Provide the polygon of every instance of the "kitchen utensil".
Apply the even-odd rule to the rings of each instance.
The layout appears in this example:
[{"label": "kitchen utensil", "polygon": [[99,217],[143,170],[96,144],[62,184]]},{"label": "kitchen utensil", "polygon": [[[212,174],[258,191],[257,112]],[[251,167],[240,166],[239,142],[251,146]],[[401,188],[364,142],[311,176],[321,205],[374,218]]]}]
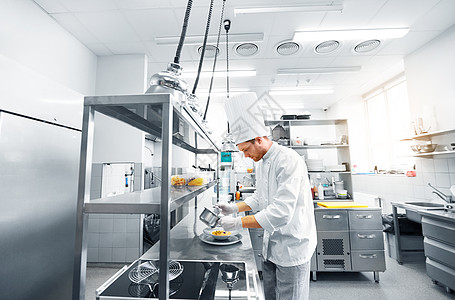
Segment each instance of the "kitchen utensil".
[{"label": "kitchen utensil", "polygon": [[[154,282],[158,282],[159,268],[155,266],[151,260],[146,262],[142,263],[136,267],[131,270],[128,275],[129,279],[133,282],[138,284],[143,283],[149,284]],[[177,261],[170,260],[169,265],[169,281],[170,281],[178,277],[183,271],[183,266]]]},{"label": "kitchen utensil", "polygon": [[221,212],[220,211],[217,207],[213,206],[213,211],[207,208],[204,208],[204,209],[200,215],[199,218],[202,222],[208,226],[213,228],[216,227],[217,224],[220,219],[221,218],[217,215]]}]

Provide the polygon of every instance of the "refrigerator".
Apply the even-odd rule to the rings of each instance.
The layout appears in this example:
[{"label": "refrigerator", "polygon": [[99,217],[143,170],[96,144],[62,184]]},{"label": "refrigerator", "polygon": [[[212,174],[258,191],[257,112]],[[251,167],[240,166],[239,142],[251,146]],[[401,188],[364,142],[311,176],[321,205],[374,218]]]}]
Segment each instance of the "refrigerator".
[{"label": "refrigerator", "polygon": [[81,135],[80,130],[50,122],[6,111],[0,109],[0,262],[0,299],[13,299],[18,300],[39,299],[54,300],[71,299],[72,293],[77,193],[80,144]]}]

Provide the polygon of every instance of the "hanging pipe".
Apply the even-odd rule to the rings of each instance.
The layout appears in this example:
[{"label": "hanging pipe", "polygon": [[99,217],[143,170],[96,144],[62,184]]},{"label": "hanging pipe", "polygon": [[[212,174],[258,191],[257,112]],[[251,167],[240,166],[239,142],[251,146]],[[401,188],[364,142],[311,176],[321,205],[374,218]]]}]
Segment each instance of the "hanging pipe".
[{"label": "hanging pipe", "polygon": [[[208,96],[205,110],[203,118],[203,120],[206,120],[206,117],[210,101],[211,93],[213,85],[214,77],[218,55],[218,53],[216,52],[216,53],[213,64],[212,71],[211,79],[209,87]],[[224,12],[226,0],[223,0],[221,15],[217,37],[216,50],[214,51],[218,51],[219,47],[219,43],[221,34],[221,30],[223,22]]]},{"label": "hanging pipe", "polygon": [[184,18],[183,27],[182,25],[182,30],[179,42],[174,60],[174,63],[179,64],[180,58],[181,53],[184,42],[186,35],[186,34],[188,23],[189,18],[192,6],[193,1],[192,0],[188,0],[187,6]]}]

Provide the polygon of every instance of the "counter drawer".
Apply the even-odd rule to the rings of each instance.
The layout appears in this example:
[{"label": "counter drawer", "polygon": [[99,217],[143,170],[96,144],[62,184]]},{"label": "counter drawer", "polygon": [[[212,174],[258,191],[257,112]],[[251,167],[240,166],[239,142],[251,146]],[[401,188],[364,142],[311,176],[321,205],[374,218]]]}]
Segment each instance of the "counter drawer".
[{"label": "counter drawer", "polygon": [[351,251],[352,269],[354,271],[386,271],[385,260],[385,251],[381,250],[357,250]]},{"label": "counter drawer", "polygon": [[455,245],[455,223],[451,223],[425,216],[422,216],[422,225],[423,235],[426,237],[431,237],[449,244]]},{"label": "counter drawer", "polygon": [[455,269],[455,247],[449,245],[426,237],[424,240],[424,246],[425,256],[430,258],[443,264]]},{"label": "counter drawer", "polygon": [[263,244],[263,240],[264,230],[262,229],[250,229],[250,237],[253,249],[254,250],[262,250]]},{"label": "counter drawer", "polygon": [[384,250],[384,243],[383,232],[380,230],[370,230],[366,231],[350,231],[351,250]]},{"label": "counter drawer", "polygon": [[318,231],[343,231],[348,230],[348,215],[346,210],[342,211],[338,210],[333,210],[327,209],[328,210],[315,211],[316,225]]},{"label": "counter drawer", "polygon": [[437,281],[450,288],[454,290],[455,288],[455,270],[439,263],[427,257],[426,262],[426,271],[428,276],[432,279]]},{"label": "counter drawer", "polygon": [[373,229],[374,230],[382,230],[382,216],[381,211],[361,210],[350,210],[349,213],[349,217],[350,229],[353,230]]}]

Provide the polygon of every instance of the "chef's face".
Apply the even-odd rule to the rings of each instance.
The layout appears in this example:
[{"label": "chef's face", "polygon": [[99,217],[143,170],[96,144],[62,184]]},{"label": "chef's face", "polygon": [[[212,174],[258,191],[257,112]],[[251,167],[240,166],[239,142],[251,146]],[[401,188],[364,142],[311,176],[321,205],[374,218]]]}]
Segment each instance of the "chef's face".
[{"label": "chef's face", "polygon": [[261,138],[257,138],[253,140],[241,143],[240,142],[237,146],[240,151],[243,152],[245,157],[248,157],[252,159],[256,162],[257,162],[262,159],[262,158],[268,150],[264,150],[263,144]]}]

